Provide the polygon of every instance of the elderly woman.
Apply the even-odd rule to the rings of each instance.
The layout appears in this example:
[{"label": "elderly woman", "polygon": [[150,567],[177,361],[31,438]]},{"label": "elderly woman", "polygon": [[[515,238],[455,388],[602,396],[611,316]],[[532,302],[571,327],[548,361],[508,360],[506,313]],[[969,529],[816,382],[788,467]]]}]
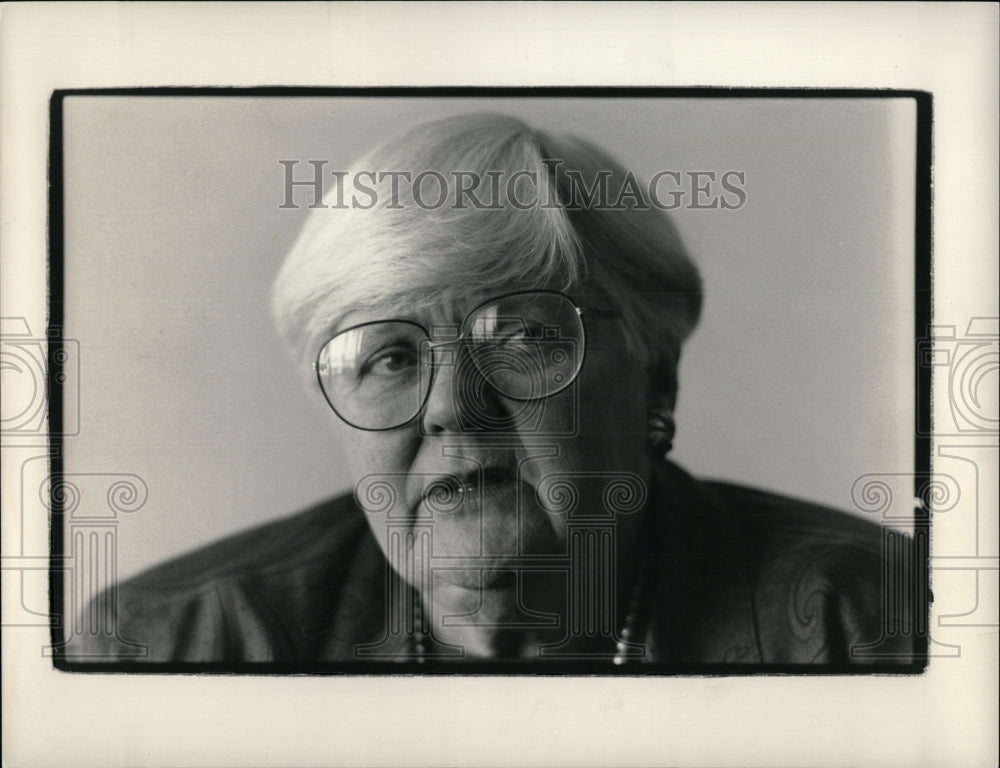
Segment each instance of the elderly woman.
[{"label": "elderly woman", "polygon": [[410,130],[357,162],[311,215],[275,281],[273,303],[277,322],[309,384],[327,403],[330,426],[344,446],[355,493],[198,551],[119,586],[113,601],[117,631],[77,650],[83,657],[185,662],[524,661],[600,665],[837,664],[878,659],[910,661],[912,633],[883,631],[910,619],[884,615],[879,528],[841,514],[735,485],[699,482],[670,462],[681,346],[698,320],[702,299],[701,281],[655,191],[597,149],[581,141],[540,133],[506,116],[478,115],[439,120]]}]

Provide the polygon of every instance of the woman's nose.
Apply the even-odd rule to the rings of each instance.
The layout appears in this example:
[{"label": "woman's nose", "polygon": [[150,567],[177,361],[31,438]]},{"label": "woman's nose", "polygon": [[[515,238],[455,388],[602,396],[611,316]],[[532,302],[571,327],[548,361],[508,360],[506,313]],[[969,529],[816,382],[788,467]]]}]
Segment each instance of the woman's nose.
[{"label": "woman's nose", "polygon": [[461,346],[449,344],[435,350],[433,363],[429,373],[431,377],[430,388],[421,417],[421,426],[426,433],[493,431],[506,425],[505,410],[498,396],[484,379],[468,354],[463,352]]}]

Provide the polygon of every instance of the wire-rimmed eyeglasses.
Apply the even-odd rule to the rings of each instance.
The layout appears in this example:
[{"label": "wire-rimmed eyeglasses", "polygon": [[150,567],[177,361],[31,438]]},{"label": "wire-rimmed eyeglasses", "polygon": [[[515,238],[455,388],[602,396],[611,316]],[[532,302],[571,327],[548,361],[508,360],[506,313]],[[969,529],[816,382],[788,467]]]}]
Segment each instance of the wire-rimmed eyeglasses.
[{"label": "wire-rimmed eyeglasses", "polygon": [[584,314],[619,315],[615,310],[578,307],[571,298],[555,290],[534,290],[508,294],[487,300],[475,307],[466,316],[455,338],[435,341],[423,326],[413,321],[392,319],[362,323],[339,331],[320,347],[314,366],[322,392],[331,408],[346,423],[361,430],[380,431],[397,428],[414,420],[425,407],[437,368],[448,366],[464,369],[503,397],[518,401],[536,400],[552,396],[572,385],[582,368],[586,349],[586,335],[582,318]]}]

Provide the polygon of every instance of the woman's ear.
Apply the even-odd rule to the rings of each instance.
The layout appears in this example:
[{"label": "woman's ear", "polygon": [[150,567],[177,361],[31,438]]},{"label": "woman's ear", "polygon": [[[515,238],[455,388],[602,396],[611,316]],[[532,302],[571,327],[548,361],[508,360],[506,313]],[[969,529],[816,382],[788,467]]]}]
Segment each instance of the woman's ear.
[{"label": "woman's ear", "polygon": [[650,367],[648,379],[647,410],[647,449],[655,460],[664,460],[672,448],[676,429],[673,413],[676,402],[677,385],[676,372],[676,363],[672,358],[658,360]]},{"label": "woman's ear", "polygon": [[674,436],[676,429],[673,413],[673,407],[674,397],[661,393],[652,394],[647,400],[648,405],[647,426],[647,448],[655,459],[664,459],[672,448]]}]

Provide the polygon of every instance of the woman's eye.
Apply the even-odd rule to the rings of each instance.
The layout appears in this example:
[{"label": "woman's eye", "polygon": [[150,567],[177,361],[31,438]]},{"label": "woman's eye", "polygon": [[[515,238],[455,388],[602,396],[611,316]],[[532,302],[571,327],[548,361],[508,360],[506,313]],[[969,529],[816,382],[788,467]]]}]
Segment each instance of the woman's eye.
[{"label": "woman's eye", "polygon": [[370,358],[362,368],[361,375],[389,375],[404,371],[416,364],[416,356],[411,350],[403,349],[391,349],[377,353]]},{"label": "woman's eye", "polygon": [[494,341],[497,345],[508,346],[523,343],[538,337],[536,330],[536,326],[529,326],[522,323],[515,326],[511,326],[507,328],[501,328],[497,330]]},{"label": "woman's eye", "polygon": [[495,340],[495,343],[502,346],[507,346],[522,342],[527,339],[528,335],[523,329],[515,331],[512,331],[508,333],[502,333],[497,336]]}]

